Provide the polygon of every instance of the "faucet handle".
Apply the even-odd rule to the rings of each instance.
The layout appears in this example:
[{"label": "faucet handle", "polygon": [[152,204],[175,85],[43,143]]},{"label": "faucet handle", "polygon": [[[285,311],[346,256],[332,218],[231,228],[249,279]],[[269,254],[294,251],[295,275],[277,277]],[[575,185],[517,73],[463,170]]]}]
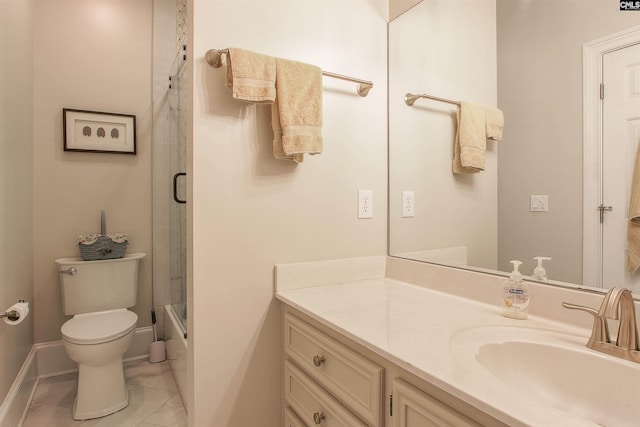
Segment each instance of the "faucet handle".
[{"label": "faucet handle", "polygon": [[610,338],[607,321],[596,309],[589,307],[577,305],[565,302],[562,302],[562,306],[569,309],[584,311],[590,314],[594,317],[594,321],[590,341],[594,341],[598,342],[609,343],[610,342]]}]

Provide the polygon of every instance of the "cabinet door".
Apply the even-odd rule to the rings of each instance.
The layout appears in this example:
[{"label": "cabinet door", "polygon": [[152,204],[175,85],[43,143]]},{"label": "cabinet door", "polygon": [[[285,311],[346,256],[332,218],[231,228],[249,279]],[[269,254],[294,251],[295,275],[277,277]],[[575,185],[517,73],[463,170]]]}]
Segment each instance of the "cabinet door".
[{"label": "cabinet door", "polygon": [[319,425],[323,427],[368,427],[317,384],[317,383],[289,361],[285,361],[285,398],[286,402],[295,412],[304,423],[310,426]]},{"label": "cabinet door", "polygon": [[392,380],[393,386],[393,427],[480,427],[480,425],[474,422],[462,414],[456,411],[420,390],[398,378]]},{"label": "cabinet door", "polygon": [[382,381],[383,369],[347,347],[336,341],[290,313],[285,313],[284,322],[285,354],[323,387],[370,425],[376,427],[381,425],[382,409]]},{"label": "cabinet door", "polygon": [[304,423],[295,413],[289,406],[285,410],[285,427],[308,427]]}]

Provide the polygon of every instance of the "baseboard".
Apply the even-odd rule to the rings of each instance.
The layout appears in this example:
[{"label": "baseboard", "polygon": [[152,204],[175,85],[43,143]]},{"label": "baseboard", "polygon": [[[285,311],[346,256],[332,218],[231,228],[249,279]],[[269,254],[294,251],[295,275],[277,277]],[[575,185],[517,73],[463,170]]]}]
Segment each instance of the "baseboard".
[{"label": "baseboard", "polygon": [[[32,399],[39,378],[45,378],[76,371],[78,366],[66,354],[62,341],[54,341],[43,343],[36,343],[32,347],[0,408],[0,427],[11,427],[20,426]],[[152,327],[142,327],[136,329],[132,342],[124,356],[125,361],[147,358],[149,345],[153,340],[153,332]]]},{"label": "baseboard", "polygon": [[30,403],[37,384],[38,377],[36,360],[37,358],[37,351],[34,345],[26,357],[26,359],[8,392],[3,403],[0,407],[0,427],[13,427],[22,425],[22,422]]}]

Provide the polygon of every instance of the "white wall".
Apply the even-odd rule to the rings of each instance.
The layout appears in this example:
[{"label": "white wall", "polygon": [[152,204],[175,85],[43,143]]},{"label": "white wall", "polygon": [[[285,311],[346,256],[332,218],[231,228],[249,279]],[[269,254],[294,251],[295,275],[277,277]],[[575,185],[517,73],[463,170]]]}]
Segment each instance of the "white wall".
[{"label": "white wall", "polygon": [[[33,0],[2,0],[0,4],[0,91],[0,172],[0,308],[1,311],[23,298],[33,304],[32,270],[33,230],[32,217],[33,213],[31,201],[33,193],[32,130],[33,95],[32,79],[33,53],[32,39],[33,17]],[[0,323],[0,401],[3,401],[33,343],[33,315],[20,324],[12,327]]]},{"label": "white wall", "polygon": [[[193,123],[190,151],[190,233],[189,338],[191,391],[194,395],[188,410],[191,426],[281,426],[281,341],[278,303],[273,299],[273,265],[278,263],[386,254],[386,7],[376,0],[219,1],[197,0],[189,3],[192,44]],[[269,106],[256,106],[234,101],[224,85],[224,68],[214,69],[205,64],[204,55],[209,48],[240,47],[275,56],[316,64],[326,70],[374,81],[375,85],[366,99],[355,96],[355,84],[324,78],[323,121],[324,153],[298,164],[273,159]],[[357,220],[356,197],[358,188],[373,190],[374,219]]]},{"label": "white wall", "polygon": [[[40,342],[60,339],[60,327],[67,318],[62,313],[58,274],[53,260],[58,257],[79,256],[76,241],[76,235],[100,231],[99,211],[106,210],[107,231],[129,232],[130,242],[127,252],[145,252],[150,255],[140,264],[138,303],[134,310],[139,315],[138,326],[150,325],[151,283],[151,127],[152,114],[151,93],[151,72],[152,0],[62,0],[58,1],[36,0],[34,12],[34,66],[33,87],[34,151],[33,155],[34,295],[35,341]],[[137,155],[64,152],[62,138],[62,107],[133,114],[137,115]]]},{"label": "white wall", "polygon": [[[456,101],[462,100],[488,106],[496,106],[496,49],[495,0],[425,0],[389,24],[389,110],[390,132],[389,136],[390,176],[390,253],[394,254],[421,250],[464,246],[468,247],[468,263],[477,267],[495,268],[497,264],[497,154],[499,143],[487,141],[486,171],[471,175],[452,174],[453,145],[456,129],[456,106],[431,100],[420,99],[410,108],[404,102],[405,93],[424,93]],[[415,191],[415,218],[401,218],[401,191]]]},{"label": "white wall", "polygon": [[[504,141],[500,144],[499,181],[499,248],[500,270],[510,270],[508,261],[515,258],[527,261],[521,270],[529,275],[534,267],[533,256],[550,256],[554,260],[546,266],[550,278],[582,284],[582,43],[640,24],[639,13],[619,11],[619,0],[497,0],[498,46],[498,106],[505,111]],[[549,213],[529,213],[530,194],[549,194]]]}]

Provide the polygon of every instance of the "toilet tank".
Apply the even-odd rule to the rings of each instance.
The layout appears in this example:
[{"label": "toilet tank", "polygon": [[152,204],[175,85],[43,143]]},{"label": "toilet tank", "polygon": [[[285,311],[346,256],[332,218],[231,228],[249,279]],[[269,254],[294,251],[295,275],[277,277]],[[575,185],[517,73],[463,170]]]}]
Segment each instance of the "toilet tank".
[{"label": "toilet tank", "polygon": [[[132,253],[122,258],[105,260],[85,261],[81,258],[60,258],[55,260],[57,265],[60,279],[63,310],[64,314],[69,315],[131,307],[136,304],[137,294],[138,265],[140,260],[145,257],[145,253]],[[72,269],[75,269],[75,273],[71,275]]]}]

